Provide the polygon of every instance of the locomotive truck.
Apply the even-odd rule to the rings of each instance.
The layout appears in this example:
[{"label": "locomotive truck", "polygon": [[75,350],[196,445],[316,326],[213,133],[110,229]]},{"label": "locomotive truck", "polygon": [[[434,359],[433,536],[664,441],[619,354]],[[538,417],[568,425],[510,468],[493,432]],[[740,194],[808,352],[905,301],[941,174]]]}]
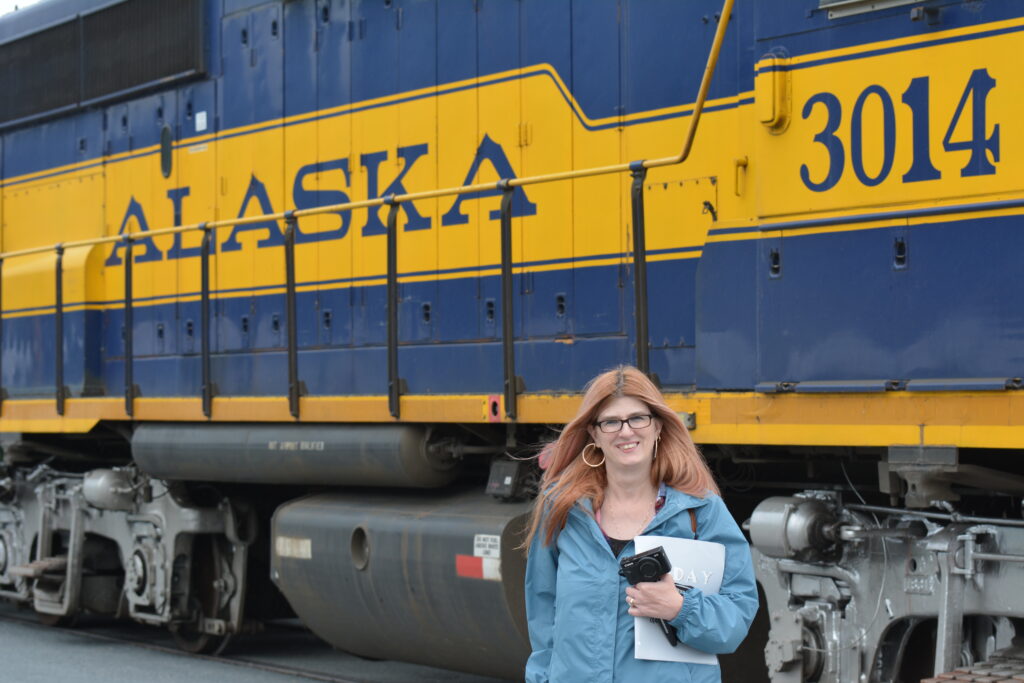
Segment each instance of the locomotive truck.
[{"label": "locomotive truck", "polygon": [[27,605],[53,624],[89,611],[168,628],[187,651],[212,652],[272,619],[296,616],[328,643],[355,653],[517,678],[528,650],[522,603],[523,522],[539,479],[534,455],[574,413],[587,378],[624,362],[651,374],[693,434],[751,539],[764,607],[740,656],[722,659],[726,680],[839,683],[910,680],[1000,657],[1012,674],[1013,642],[1023,625],[1024,382],[1021,253],[1024,242],[1024,6],[1006,0],[587,0],[48,0],[0,18],[0,447],[0,597]]}]

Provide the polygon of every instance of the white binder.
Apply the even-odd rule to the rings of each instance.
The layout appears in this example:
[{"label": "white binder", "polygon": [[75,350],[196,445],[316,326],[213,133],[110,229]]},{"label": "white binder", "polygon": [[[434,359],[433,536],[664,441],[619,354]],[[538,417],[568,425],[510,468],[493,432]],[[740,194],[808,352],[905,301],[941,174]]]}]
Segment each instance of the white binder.
[{"label": "white binder", "polygon": [[[676,583],[696,587],[706,594],[719,593],[724,569],[725,547],[718,543],[664,536],[636,536],[634,540],[636,552],[641,553],[662,545],[671,563],[673,577]],[[635,617],[635,658],[640,659],[716,665],[717,655],[702,652],[680,642],[674,647],[669,644],[659,625],[644,617]]]}]

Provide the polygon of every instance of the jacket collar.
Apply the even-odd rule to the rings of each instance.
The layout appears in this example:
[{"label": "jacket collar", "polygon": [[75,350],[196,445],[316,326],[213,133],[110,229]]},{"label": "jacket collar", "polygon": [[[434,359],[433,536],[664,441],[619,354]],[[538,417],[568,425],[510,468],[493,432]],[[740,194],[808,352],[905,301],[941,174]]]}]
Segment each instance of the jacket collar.
[{"label": "jacket collar", "polygon": [[[689,509],[702,507],[708,503],[708,497],[699,498],[670,487],[665,486],[665,503],[647,526],[651,527],[657,525],[676,515]],[[584,517],[594,518],[593,502],[588,498],[580,498],[570,511],[570,515],[578,515]]]},{"label": "jacket collar", "polygon": [[708,497],[711,493],[706,494],[704,498],[699,498],[667,486],[665,503],[658,515],[664,519],[689,509],[702,507],[709,502]]}]

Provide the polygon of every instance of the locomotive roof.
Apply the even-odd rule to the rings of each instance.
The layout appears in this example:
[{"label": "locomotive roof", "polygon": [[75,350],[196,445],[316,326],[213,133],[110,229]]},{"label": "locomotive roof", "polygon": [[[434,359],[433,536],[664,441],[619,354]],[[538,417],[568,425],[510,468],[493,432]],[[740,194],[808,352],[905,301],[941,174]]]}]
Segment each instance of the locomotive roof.
[{"label": "locomotive roof", "polygon": [[78,16],[119,4],[126,0],[42,0],[42,1],[19,10],[11,12],[0,18],[0,45],[50,27],[61,24]]}]

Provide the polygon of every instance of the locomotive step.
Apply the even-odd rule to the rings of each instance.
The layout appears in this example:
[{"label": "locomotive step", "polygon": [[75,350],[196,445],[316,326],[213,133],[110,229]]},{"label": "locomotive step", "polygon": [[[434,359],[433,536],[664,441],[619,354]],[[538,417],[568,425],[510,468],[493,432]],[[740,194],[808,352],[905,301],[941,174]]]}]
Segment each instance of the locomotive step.
[{"label": "locomotive step", "polygon": [[67,565],[67,555],[60,555],[41,559],[27,564],[11,567],[9,571],[10,575],[31,579],[38,579],[47,574],[63,573],[66,569]]}]

